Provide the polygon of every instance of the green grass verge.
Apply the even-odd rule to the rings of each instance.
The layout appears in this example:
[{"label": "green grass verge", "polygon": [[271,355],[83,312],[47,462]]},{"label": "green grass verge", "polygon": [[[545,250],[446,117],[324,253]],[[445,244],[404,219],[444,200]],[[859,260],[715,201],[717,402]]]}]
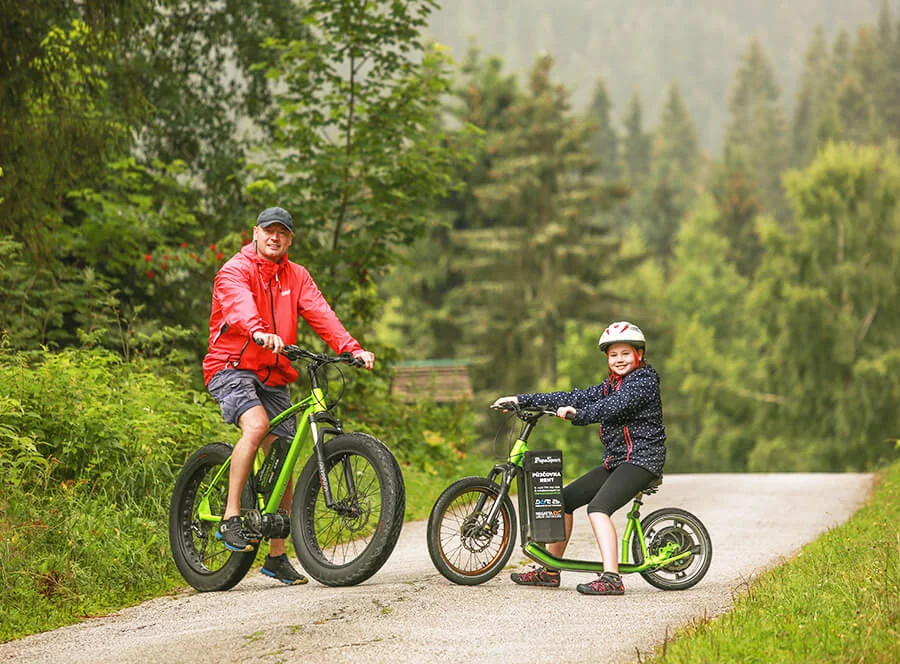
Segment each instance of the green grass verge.
[{"label": "green grass verge", "polygon": [[802,549],[796,557],[784,565],[762,574],[737,596],[732,610],[713,620],[697,620],[658,649],[650,661],[660,664],[723,662],[761,663],[796,662],[866,662],[892,664],[900,661],[900,464],[895,464],[879,475],[873,494],[867,504],[846,523],[833,529]]}]

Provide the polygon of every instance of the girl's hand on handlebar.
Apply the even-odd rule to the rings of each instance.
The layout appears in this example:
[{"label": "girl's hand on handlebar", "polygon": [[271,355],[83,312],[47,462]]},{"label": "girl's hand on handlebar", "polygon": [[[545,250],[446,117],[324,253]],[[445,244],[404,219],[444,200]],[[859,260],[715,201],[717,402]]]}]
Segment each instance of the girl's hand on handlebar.
[{"label": "girl's hand on handlebar", "polygon": [[562,406],[557,409],[556,414],[559,418],[568,420],[572,420],[577,412],[575,408],[570,406]]},{"label": "girl's hand on handlebar", "polygon": [[353,357],[357,360],[361,362],[361,366],[370,371],[374,367],[375,357],[374,353],[360,349],[352,353]]},{"label": "girl's hand on handlebar", "polygon": [[504,410],[511,410],[510,406],[518,404],[517,396],[507,396],[498,398],[490,407],[493,409]]}]

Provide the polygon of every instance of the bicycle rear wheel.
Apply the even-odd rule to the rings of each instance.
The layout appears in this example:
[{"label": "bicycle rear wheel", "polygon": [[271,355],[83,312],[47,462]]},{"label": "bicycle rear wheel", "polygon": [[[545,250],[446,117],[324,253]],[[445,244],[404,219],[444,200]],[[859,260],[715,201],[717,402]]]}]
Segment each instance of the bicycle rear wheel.
[{"label": "bicycle rear wheel", "polygon": [[[697,517],[687,511],[677,508],[664,508],[653,512],[641,521],[649,555],[655,555],[668,546],[679,552],[690,551],[690,555],[658,568],[640,573],[642,577],[653,586],[665,590],[683,590],[691,587],[700,581],[709,569],[712,553],[712,544],[707,529]],[[642,563],[643,559],[639,540],[635,534],[631,542],[634,559],[637,563]]]},{"label": "bicycle rear wheel", "polygon": [[486,522],[487,515],[500,496],[499,486],[484,477],[466,477],[452,484],[439,496],[430,514],[427,529],[427,541],[430,557],[437,570],[447,579],[460,585],[475,585],[483,583],[494,577],[506,564],[515,546],[516,538],[516,522],[514,509],[508,496],[503,496],[496,521],[490,524]]},{"label": "bicycle rear wheel", "polygon": [[292,502],[291,517],[291,533],[296,554],[306,572],[320,583],[331,586],[348,586],[363,582],[380,569],[393,551],[401,531],[405,508],[405,488],[401,471],[396,459],[385,445],[373,437],[359,433],[348,433],[336,436],[324,444],[325,466],[334,503],[333,507],[327,506],[320,481],[316,456],[311,457],[301,472]]},{"label": "bicycle rear wheel", "polygon": [[[219,516],[224,514],[228,488],[228,473],[223,473],[216,485],[211,485],[222,465],[231,456],[232,446],[222,442],[205,445],[195,452],[186,462],[176,481],[170,504],[169,519],[169,534],[171,551],[177,568],[187,583],[200,592],[228,590],[243,578],[255,560],[256,546],[252,552],[231,552],[215,536],[219,522],[200,518],[199,511],[202,501],[208,499],[208,509],[211,514]],[[242,494],[241,504],[243,509],[253,508],[253,496],[248,484]]]}]

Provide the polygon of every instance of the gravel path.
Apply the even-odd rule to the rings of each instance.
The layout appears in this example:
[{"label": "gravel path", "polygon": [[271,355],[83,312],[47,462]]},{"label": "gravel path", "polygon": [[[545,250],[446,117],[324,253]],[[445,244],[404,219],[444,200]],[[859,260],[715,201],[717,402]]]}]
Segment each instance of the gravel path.
[{"label": "gravel path", "polygon": [[[867,474],[787,474],[757,475],[668,475],[660,492],[645,499],[642,515],[665,506],[681,507],[697,515],[709,529],[715,551],[708,575],[694,588],[678,592],[656,590],[637,576],[625,576],[625,597],[585,597],[575,592],[575,585],[591,576],[564,572],[560,589],[533,589],[514,586],[505,572],[479,587],[461,587],[448,582],[435,571],[428,556],[423,522],[406,523],[397,548],[385,567],[367,582],[352,588],[329,588],[313,582],[305,586],[284,587],[255,572],[229,592],[200,594],[190,591],[150,601],[115,614],[0,645],[0,662],[130,663],[135,662],[303,662],[312,664],[487,661],[634,662],[672,634],[673,630],[697,617],[718,615],[729,608],[734,593],[757,573],[788,558],[827,529],[846,520],[867,499],[873,477]],[[597,557],[586,515],[579,509],[569,553],[576,558]],[[511,561],[520,566],[528,562],[517,549]],[[624,508],[616,521],[620,532],[624,521]]]}]

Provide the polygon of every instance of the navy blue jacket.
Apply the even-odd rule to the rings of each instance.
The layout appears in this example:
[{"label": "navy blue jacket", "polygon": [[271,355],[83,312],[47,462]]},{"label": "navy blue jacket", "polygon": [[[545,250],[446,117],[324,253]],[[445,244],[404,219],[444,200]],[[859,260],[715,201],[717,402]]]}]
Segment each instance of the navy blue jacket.
[{"label": "navy blue jacket", "polygon": [[603,465],[610,470],[622,463],[627,462],[644,468],[658,476],[662,474],[666,453],[666,436],[663,424],[659,376],[651,366],[637,368],[618,380],[614,377],[608,378],[599,385],[569,391],[517,395],[522,406],[540,406],[549,409],[557,409],[562,406],[572,406],[577,410],[572,424],[583,426],[598,422],[601,426],[600,435],[604,448]]}]

